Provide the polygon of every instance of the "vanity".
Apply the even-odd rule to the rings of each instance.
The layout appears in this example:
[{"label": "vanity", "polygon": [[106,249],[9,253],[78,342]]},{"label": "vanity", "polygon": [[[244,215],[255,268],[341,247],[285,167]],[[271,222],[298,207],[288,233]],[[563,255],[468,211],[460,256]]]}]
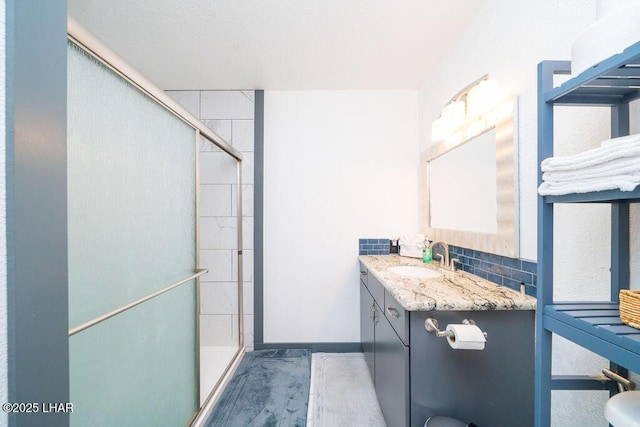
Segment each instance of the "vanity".
[{"label": "vanity", "polygon": [[[481,427],[502,426],[534,426],[534,325],[536,300],[468,273],[439,268],[439,263],[423,264],[421,260],[392,255],[360,255],[360,314],[362,347],[388,427],[403,426],[422,427],[430,416],[450,416]],[[472,319],[487,335],[484,350],[453,350],[446,339],[424,329],[427,318],[437,319],[441,331],[449,324],[462,324],[464,319]]]}]

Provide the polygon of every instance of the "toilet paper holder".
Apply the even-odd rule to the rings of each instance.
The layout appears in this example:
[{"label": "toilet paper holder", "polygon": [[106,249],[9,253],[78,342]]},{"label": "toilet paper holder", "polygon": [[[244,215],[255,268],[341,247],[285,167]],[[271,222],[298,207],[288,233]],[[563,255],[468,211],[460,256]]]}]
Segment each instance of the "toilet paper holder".
[{"label": "toilet paper holder", "polygon": [[[439,330],[439,325],[438,321],[434,318],[427,318],[424,323],[425,330],[433,333],[438,337],[453,337],[453,332],[446,330],[443,331]],[[476,325],[476,322],[471,319],[464,319],[461,324],[468,325]],[[486,340],[487,337],[487,332],[483,331],[483,334]]]}]

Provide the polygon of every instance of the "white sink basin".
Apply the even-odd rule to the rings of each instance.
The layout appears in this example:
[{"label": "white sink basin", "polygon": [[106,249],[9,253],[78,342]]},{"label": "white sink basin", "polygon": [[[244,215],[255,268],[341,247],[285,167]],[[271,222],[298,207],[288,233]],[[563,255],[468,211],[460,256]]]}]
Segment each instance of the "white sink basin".
[{"label": "white sink basin", "polygon": [[436,271],[424,267],[414,266],[395,266],[387,268],[387,270],[395,274],[406,277],[421,278],[437,278],[442,276],[442,274]]}]

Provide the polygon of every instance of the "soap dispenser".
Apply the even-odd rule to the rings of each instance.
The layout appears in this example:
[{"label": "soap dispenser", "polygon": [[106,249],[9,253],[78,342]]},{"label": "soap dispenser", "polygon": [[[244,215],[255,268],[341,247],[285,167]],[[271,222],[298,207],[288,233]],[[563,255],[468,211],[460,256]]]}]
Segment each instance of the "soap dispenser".
[{"label": "soap dispenser", "polygon": [[422,252],[422,259],[423,263],[431,263],[432,261],[432,250],[430,246],[430,242],[426,239],[425,241]]}]

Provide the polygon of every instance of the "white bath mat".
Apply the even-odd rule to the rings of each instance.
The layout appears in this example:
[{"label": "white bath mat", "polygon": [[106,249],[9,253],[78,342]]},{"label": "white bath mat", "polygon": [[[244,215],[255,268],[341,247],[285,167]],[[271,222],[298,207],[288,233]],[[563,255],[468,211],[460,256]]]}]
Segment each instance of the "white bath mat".
[{"label": "white bath mat", "polygon": [[312,357],[312,366],[311,389],[307,427],[336,427],[340,426],[357,427],[386,427],[384,419],[376,396],[375,389],[362,353],[314,353]]}]

